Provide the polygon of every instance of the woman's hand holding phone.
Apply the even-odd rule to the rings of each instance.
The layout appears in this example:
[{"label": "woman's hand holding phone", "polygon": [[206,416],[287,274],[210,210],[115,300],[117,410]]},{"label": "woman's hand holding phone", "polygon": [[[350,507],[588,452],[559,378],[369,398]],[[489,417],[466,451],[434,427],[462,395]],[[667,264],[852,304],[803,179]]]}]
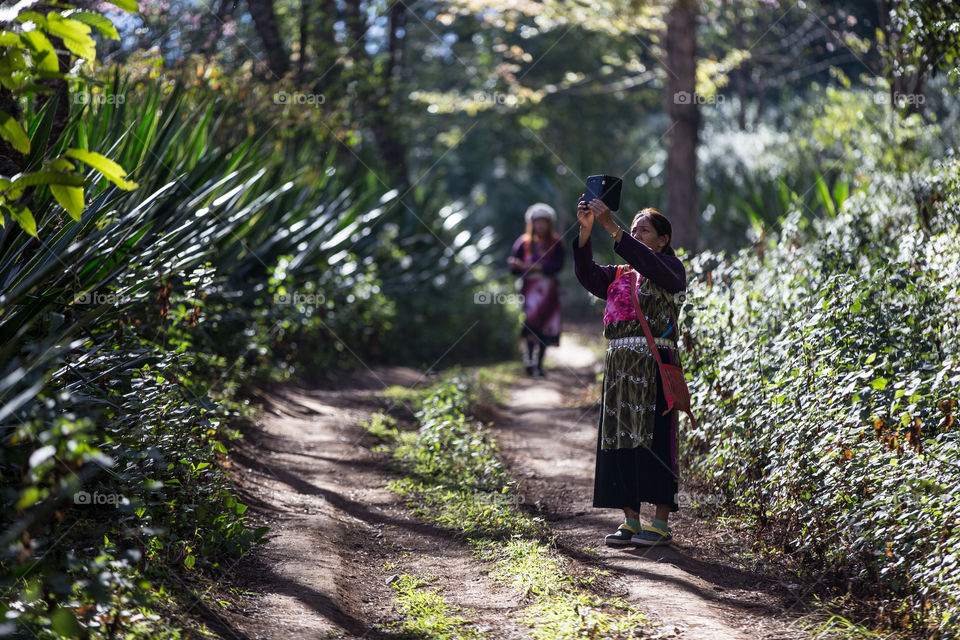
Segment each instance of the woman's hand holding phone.
[{"label": "woman's hand holding phone", "polygon": [[594,215],[596,221],[600,223],[604,228],[609,230],[609,228],[613,222],[612,218],[612,214],[608,206],[600,198],[596,198],[587,203],[590,210]]},{"label": "woman's hand holding phone", "polygon": [[[586,230],[587,233],[589,233],[594,222],[594,214],[590,209],[588,203],[582,200],[578,203],[577,214],[581,228]],[[584,196],[581,193],[581,198]]]},{"label": "woman's hand holding phone", "polygon": [[600,199],[598,198],[591,201],[588,205],[590,210],[593,214],[596,221],[614,238],[615,242],[619,241],[622,230],[612,217],[612,213],[609,207]]},{"label": "woman's hand holding phone", "polygon": [[[578,242],[578,246],[582,247],[586,245],[590,238],[592,228],[594,221],[594,215],[587,203],[582,200],[578,203],[577,214],[580,225],[580,229]],[[584,198],[582,193],[581,198]]]}]

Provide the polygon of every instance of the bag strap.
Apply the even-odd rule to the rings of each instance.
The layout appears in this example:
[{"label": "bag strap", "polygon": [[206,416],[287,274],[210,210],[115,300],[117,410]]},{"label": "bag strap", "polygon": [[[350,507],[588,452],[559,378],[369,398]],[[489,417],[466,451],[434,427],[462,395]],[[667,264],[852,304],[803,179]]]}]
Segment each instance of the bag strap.
[{"label": "bag strap", "polygon": [[[636,281],[631,282],[631,297],[635,310],[642,325],[650,348],[656,360],[661,377],[666,378],[663,373],[663,364],[644,315],[640,309],[636,291]],[[697,428],[697,422],[691,410],[688,408],[683,410],[689,418],[694,428]],[[679,340],[679,328],[675,319],[675,329],[677,332],[677,337]],[[680,369],[679,365],[673,365]],[[670,410],[668,408],[664,415]]]},{"label": "bag strap", "polygon": [[643,314],[639,306],[637,295],[637,278],[631,278],[631,300],[635,310],[644,330],[648,343],[649,347],[653,354],[658,365],[658,369],[662,369],[663,364],[660,357],[650,330]]}]

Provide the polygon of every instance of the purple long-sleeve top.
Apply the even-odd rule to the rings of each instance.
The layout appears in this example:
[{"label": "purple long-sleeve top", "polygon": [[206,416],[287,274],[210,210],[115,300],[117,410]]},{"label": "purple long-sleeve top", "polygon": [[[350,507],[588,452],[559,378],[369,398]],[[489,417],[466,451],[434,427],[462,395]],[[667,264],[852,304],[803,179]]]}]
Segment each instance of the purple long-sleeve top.
[{"label": "purple long-sleeve top", "polygon": [[[614,245],[615,250],[632,268],[670,293],[674,293],[686,290],[686,280],[685,269],[678,257],[654,251],[624,231],[619,242]],[[617,269],[617,265],[598,265],[593,261],[592,242],[589,238],[585,246],[579,247],[579,235],[574,235],[573,250],[575,275],[584,288],[598,298],[606,299],[608,286],[613,282]]]},{"label": "purple long-sleeve top", "polygon": [[[542,275],[549,276],[556,274],[562,269],[564,260],[564,248],[561,239],[557,241],[552,251],[547,251],[545,257],[541,252],[544,246],[539,243],[532,243],[528,264],[533,263],[539,263],[543,270],[539,272],[529,271],[528,267],[517,268],[513,267],[509,270],[515,275],[522,275],[542,273]],[[511,251],[511,256],[524,260],[524,238],[522,234],[515,242]]]}]

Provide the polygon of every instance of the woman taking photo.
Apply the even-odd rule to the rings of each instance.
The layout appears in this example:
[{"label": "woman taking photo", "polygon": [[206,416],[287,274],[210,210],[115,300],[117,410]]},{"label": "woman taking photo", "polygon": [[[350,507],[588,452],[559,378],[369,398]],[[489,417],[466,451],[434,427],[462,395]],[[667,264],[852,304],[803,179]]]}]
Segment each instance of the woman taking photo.
[{"label": "woman taking photo", "polygon": [[[525,316],[521,330],[521,337],[525,341],[524,364],[528,375],[544,376],[543,365],[545,350],[548,345],[558,345],[561,329],[560,303],[556,275],[563,266],[563,245],[554,229],[556,214],[553,208],[544,203],[536,203],[528,208],[525,213],[526,230],[514,244],[508,262],[511,272],[522,277],[522,288],[524,312]],[[538,357],[534,360],[535,347]]]},{"label": "woman taking photo", "polygon": [[[630,545],[651,546],[668,545],[672,539],[667,522],[669,512],[678,511],[677,425],[676,410],[662,416],[667,406],[657,365],[636,310],[638,306],[645,317],[663,363],[676,363],[677,309],[673,295],[686,289],[685,269],[670,246],[672,230],[668,219],[654,209],[642,209],[633,219],[629,234],[619,227],[601,199],[578,204],[580,231],[573,248],[575,275],[587,291],[606,301],[603,334],[609,341],[604,363],[593,507],[623,509],[625,518],[615,533],[606,536],[605,544],[618,547]],[[590,235],[595,222],[612,237],[615,251],[627,264],[603,266],[594,263]],[[638,521],[641,502],[656,504],[655,519],[645,527]]]}]

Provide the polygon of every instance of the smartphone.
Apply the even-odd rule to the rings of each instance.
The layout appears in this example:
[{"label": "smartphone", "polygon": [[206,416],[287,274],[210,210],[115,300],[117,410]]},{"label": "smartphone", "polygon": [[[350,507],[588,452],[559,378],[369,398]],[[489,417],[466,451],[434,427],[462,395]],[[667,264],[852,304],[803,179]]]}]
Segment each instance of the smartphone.
[{"label": "smartphone", "polygon": [[588,202],[596,198],[600,198],[607,206],[612,211],[617,211],[620,206],[622,183],[621,179],[613,176],[605,175],[594,175],[587,178],[583,201]]}]

